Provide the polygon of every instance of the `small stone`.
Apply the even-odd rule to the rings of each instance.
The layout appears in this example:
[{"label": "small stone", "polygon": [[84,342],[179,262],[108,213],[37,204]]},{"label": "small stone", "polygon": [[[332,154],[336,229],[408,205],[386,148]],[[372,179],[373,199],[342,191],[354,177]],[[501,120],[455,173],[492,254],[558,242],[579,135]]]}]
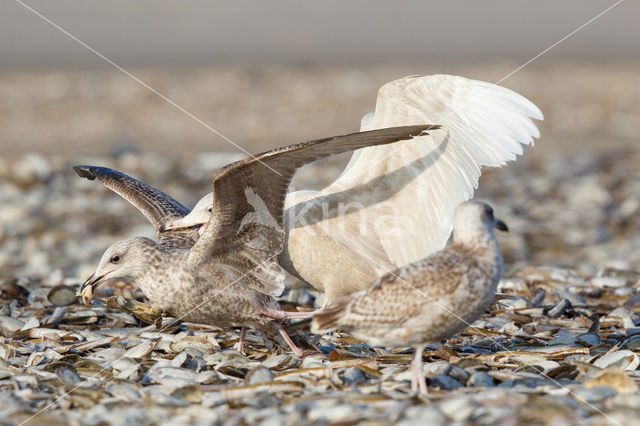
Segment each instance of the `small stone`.
[{"label": "small stone", "polygon": [[624,370],[635,370],[640,364],[640,357],[630,350],[619,350],[619,351],[607,353],[595,361],[593,365],[604,369],[610,367],[615,367]]},{"label": "small stone", "polygon": [[21,331],[22,331],[40,327],[40,321],[34,316],[33,316],[25,323],[21,329]]},{"label": "small stone", "polygon": [[68,306],[76,301],[76,292],[74,288],[66,285],[59,285],[52,288],[47,295],[47,300],[51,303],[56,306]]},{"label": "small stone", "polygon": [[273,381],[273,374],[270,369],[261,366],[249,372],[246,377],[250,385],[264,383],[268,383]]},{"label": "small stone", "polygon": [[437,426],[449,424],[445,419],[440,411],[434,406],[429,406],[420,405],[416,406],[409,406],[404,412],[404,418],[398,422],[398,426],[413,426],[419,424]]},{"label": "small stone", "polygon": [[548,311],[548,315],[552,317],[552,318],[556,318],[562,315],[565,311],[571,307],[571,304],[568,299],[563,299],[551,309]]},{"label": "small stone", "polygon": [[576,398],[581,402],[596,403],[608,398],[616,396],[618,393],[616,389],[612,387],[608,386],[595,386],[591,388],[580,388],[575,391]]},{"label": "small stone", "polygon": [[544,288],[540,287],[537,287],[535,291],[534,297],[532,299],[530,303],[532,307],[536,307],[540,306],[543,302],[546,296],[546,292]]},{"label": "small stone", "polygon": [[602,276],[600,277],[595,277],[591,279],[591,283],[595,286],[601,288],[617,288],[626,286],[628,282],[626,279],[618,277]]},{"label": "small stone", "polygon": [[609,368],[602,371],[600,374],[584,383],[584,387],[591,388],[602,386],[612,387],[622,394],[629,393],[633,393],[637,392],[638,386],[632,378],[623,370],[616,368]]},{"label": "small stone", "polygon": [[634,350],[640,349],[640,335],[634,334],[636,335],[632,335],[626,339],[625,340],[620,346],[623,349],[629,349]]},{"label": "small stone", "polygon": [[197,373],[201,371],[206,368],[206,363],[202,357],[196,356],[184,363],[184,367],[194,371]]},{"label": "small stone", "polygon": [[358,369],[354,367],[350,367],[345,370],[342,377],[345,383],[352,385],[358,384],[366,380],[364,374]]},{"label": "small stone", "polygon": [[62,382],[65,388],[72,388],[76,386],[81,380],[75,371],[65,367],[59,367],[55,372],[56,374]]},{"label": "small stone", "polygon": [[607,318],[614,319],[618,320],[622,322],[622,327],[627,329],[636,327],[628,309],[624,307],[619,307],[611,311],[607,316]]},{"label": "small stone", "polygon": [[578,335],[575,339],[576,343],[586,347],[589,347],[598,345],[601,341],[598,335],[593,333],[585,333]]},{"label": "small stone", "polygon": [[572,345],[576,342],[576,338],[575,334],[570,331],[566,330],[559,330],[558,335],[548,342],[548,345]]},{"label": "small stone", "polygon": [[455,365],[452,365],[448,374],[449,376],[458,381],[462,383],[466,383],[470,375],[468,372],[461,368]]},{"label": "small stone", "polygon": [[588,305],[584,298],[579,295],[569,291],[556,291],[555,293],[560,297],[569,301],[570,303],[570,307],[586,306]]},{"label": "small stone", "polygon": [[430,381],[431,386],[439,388],[443,390],[451,390],[463,387],[463,385],[451,377],[447,376],[438,375],[438,376],[433,377]]},{"label": "small stone", "polygon": [[0,316],[0,332],[3,336],[8,337],[13,333],[19,330],[24,326],[24,322],[20,320],[7,316]]},{"label": "small stone", "polygon": [[623,287],[615,290],[614,293],[616,296],[625,297],[629,296],[633,294],[634,294],[635,290],[633,287]]},{"label": "small stone", "polygon": [[470,378],[468,382],[469,386],[476,387],[491,387],[495,386],[494,380],[491,376],[484,372],[480,372],[473,374]]},{"label": "small stone", "polygon": [[478,407],[468,395],[462,395],[455,397],[449,398],[442,400],[439,404],[439,408],[443,413],[454,421],[458,422],[462,422],[468,419]]}]

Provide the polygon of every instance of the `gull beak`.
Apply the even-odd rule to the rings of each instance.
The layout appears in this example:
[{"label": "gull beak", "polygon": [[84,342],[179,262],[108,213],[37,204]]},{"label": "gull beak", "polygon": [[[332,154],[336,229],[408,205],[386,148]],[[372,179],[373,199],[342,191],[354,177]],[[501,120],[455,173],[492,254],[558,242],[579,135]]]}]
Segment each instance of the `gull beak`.
[{"label": "gull beak", "polygon": [[509,230],[507,225],[506,224],[506,223],[499,219],[497,219],[496,218],[494,227],[502,231],[508,232]]},{"label": "gull beak", "polygon": [[177,229],[187,228],[195,226],[199,226],[203,224],[193,222],[187,215],[185,217],[171,221],[165,224],[160,226],[159,231],[160,232]]},{"label": "gull beak", "polygon": [[93,289],[103,282],[106,274],[96,277],[93,273],[82,285],[80,289],[79,294],[81,297],[84,304],[88,306],[92,306],[90,302],[93,297]]}]

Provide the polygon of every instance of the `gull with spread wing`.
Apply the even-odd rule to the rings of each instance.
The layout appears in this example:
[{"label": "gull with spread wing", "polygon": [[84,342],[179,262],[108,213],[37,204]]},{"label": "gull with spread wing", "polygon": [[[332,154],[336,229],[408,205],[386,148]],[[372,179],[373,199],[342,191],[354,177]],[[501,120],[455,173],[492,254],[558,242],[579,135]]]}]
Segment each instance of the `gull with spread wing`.
[{"label": "gull with spread wing", "polygon": [[[319,191],[299,191],[288,194],[286,201],[285,228],[287,233],[284,250],[277,260],[286,270],[324,293],[324,306],[341,296],[366,288],[376,278],[385,272],[420,259],[444,247],[451,232],[455,206],[472,197],[483,166],[500,167],[522,155],[524,145],[532,145],[539,132],[532,119],[543,120],[542,114],[536,106],[521,95],[498,85],[449,75],[409,76],[386,84],[379,91],[375,110],[363,117],[361,130],[425,123],[438,123],[442,129],[419,137],[412,141],[387,146],[369,147],[356,151],[342,174],[330,185]],[[177,229],[206,224],[209,220],[214,194],[209,194],[198,202],[189,215],[166,223],[165,229]]]},{"label": "gull with spread wing", "polygon": [[288,186],[297,169],[305,164],[336,154],[370,146],[387,144],[419,135],[431,126],[419,125],[383,129],[335,137],[283,147],[225,166],[213,178],[214,199],[210,221],[205,231],[194,241],[196,230],[162,230],[161,222],[187,213],[180,204],[164,193],[116,172],[89,166],[75,167],[77,173],[87,178],[97,177],[111,189],[119,193],[142,211],[154,225],[158,233],[158,242],[145,238],[128,238],[114,244],[105,251],[95,272],[82,286],[81,293],[90,295],[93,288],[110,278],[128,277],[132,284],[137,285],[154,306],[186,321],[213,324],[223,327],[254,327],[282,345],[287,343],[298,357],[303,354],[292,342],[278,321],[286,319],[274,297],[283,293],[285,273],[275,259],[284,247],[284,204]]}]

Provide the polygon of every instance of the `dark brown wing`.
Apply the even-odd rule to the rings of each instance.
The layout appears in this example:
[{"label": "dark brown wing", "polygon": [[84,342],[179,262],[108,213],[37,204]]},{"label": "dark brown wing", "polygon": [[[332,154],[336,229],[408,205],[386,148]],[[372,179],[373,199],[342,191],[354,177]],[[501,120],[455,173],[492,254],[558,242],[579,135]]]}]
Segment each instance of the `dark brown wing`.
[{"label": "dark brown wing", "polygon": [[192,258],[199,262],[206,262],[210,257],[224,254],[237,250],[244,251],[248,248],[257,247],[261,253],[258,257],[262,260],[271,259],[282,251],[284,240],[283,209],[288,186],[298,168],[308,163],[333,155],[365,147],[381,145],[408,139],[423,133],[426,129],[436,129],[440,126],[428,125],[415,125],[376,130],[332,137],[278,148],[229,165],[220,170],[213,179],[214,205],[209,225],[192,250]]},{"label": "dark brown wing", "polygon": [[165,193],[123,173],[109,168],[94,166],[80,165],[73,168],[79,176],[91,180],[97,179],[101,183],[127,200],[145,215],[158,232],[158,242],[166,248],[191,248],[198,237],[197,231],[192,229],[160,232],[161,226],[172,220],[181,218],[189,213],[189,209]]}]

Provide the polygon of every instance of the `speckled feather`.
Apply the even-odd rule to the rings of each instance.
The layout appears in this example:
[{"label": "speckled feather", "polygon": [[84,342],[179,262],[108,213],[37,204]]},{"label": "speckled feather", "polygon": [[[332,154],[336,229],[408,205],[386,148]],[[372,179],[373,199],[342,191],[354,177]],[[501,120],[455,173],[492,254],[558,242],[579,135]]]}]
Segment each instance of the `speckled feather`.
[{"label": "speckled feather", "polygon": [[[385,129],[334,137],[280,148],[230,165],[219,171],[213,179],[214,201],[212,219],[204,232],[191,249],[171,249],[144,238],[131,238],[114,244],[104,254],[95,276],[111,273],[113,277],[126,272],[151,301],[153,305],[185,320],[222,326],[247,326],[256,328],[277,339],[277,326],[274,320],[264,314],[264,309],[280,309],[274,297],[284,290],[284,273],[276,260],[284,244],[283,209],[288,186],[297,168],[303,165],[328,156],[368,146],[387,144],[419,135],[428,126],[420,125]],[[112,268],[108,261],[115,254],[124,259]]]},{"label": "speckled feather", "polygon": [[372,283],[370,288],[342,299],[333,306],[317,314],[314,319],[314,330],[344,330],[374,345],[384,346],[417,345],[436,342],[452,335],[466,327],[481,315],[491,302],[501,273],[502,261],[500,249],[492,233],[465,239],[426,258],[402,267],[383,276]]}]

